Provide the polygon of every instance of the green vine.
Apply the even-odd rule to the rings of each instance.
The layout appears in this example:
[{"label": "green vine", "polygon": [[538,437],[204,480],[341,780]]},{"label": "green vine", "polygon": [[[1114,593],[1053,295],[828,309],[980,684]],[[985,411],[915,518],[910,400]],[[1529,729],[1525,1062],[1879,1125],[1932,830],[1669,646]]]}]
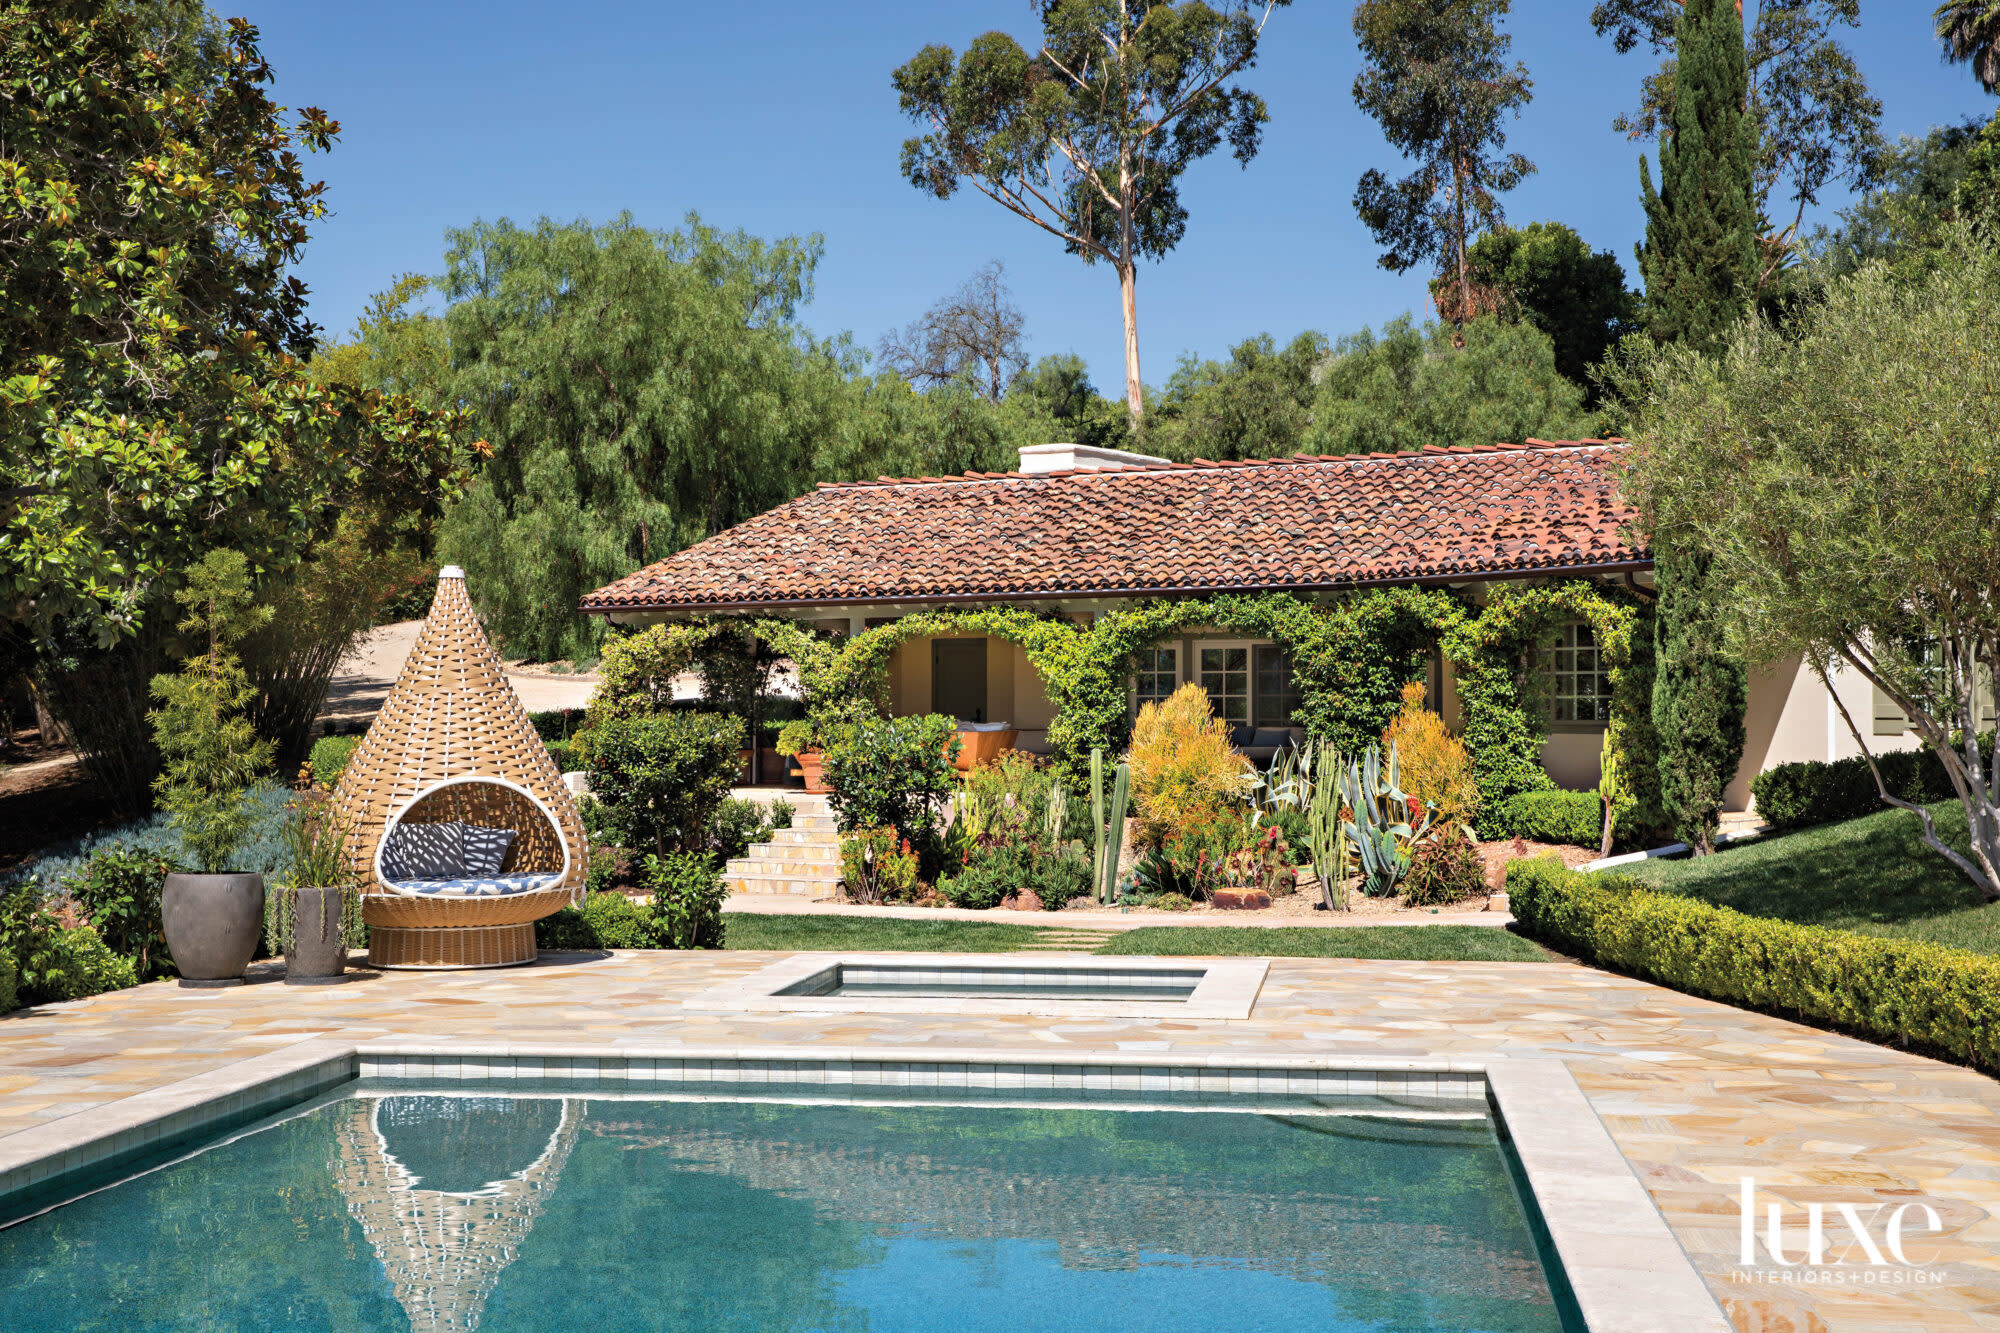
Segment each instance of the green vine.
[{"label": "green vine", "polygon": [[1549,648],[1561,624],[1577,620],[1589,624],[1607,667],[1612,690],[1609,731],[1622,771],[1631,779],[1638,820],[1650,819],[1659,807],[1650,714],[1651,672],[1650,607],[1628,592],[1580,579],[1524,587],[1504,585],[1496,589],[1479,615],[1463,620],[1445,636],[1444,651],[1457,670],[1457,686],[1464,708],[1462,737],[1474,758],[1483,807],[1521,792],[1551,789],[1555,785],[1543,769],[1541,755],[1548,728],[1548,702],[1526,674],[1526,655],[1531,648]]},{"label": "green vine", "polygon": [[1286,593],[1152,600],[1104,613],[1087,629],[1053,611],[1001,606],[908,615],[843,641],[825,638],[795,620],[733,618],[663,624],[606,644],[591,719],[665,706],[673,676],[693,665],[720,633],[750,631],[797,665],[809,715],[817,727],[888,709],[888,664],[900,644],[942,635],[980,635],[1019,645],[1040,679],[1055,714],[1047,732],[1057,769],[1080,779],[1093,748],[1116,754],[1130,738],[1129,681],[1138,653],[1195,628],[1272,641],[1291,656],[1300,703],[1291,720],[1313,736],[1352,753],[1377,739],[1399,710],[1403,686],[1425,679],[1433,653],[1441,649],[1454,666],[1464,710],[1463,737],[1474,758],[1483,803],[1554,786],[1541,767],[1548,707],[1523,670],[1527,649],[1551,642],[1560,624],[1575,619],[1590,624],[1607,664],[1612,685],[1611,742],[1634,789],[1637,819],[1655,819],[1659,807],[1651,720],[1651,607],[1625,590],[1576,580],[1522,587],[1501,585],[1482,609],[1443,589],[1403,586],[1351,593],[1317,604]]}]

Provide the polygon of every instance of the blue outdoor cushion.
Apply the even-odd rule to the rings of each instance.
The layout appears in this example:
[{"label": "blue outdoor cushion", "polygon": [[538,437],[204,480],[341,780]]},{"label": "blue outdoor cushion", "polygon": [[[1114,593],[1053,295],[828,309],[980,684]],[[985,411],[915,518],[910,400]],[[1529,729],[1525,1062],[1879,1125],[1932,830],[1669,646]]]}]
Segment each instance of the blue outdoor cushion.
[{"label": "blue outdoor cushion", "polygon": [[518,835],[513,829],[467,824],[463,826],[463,873],[468,876],[487,877],[499,875],[509,849]]}]

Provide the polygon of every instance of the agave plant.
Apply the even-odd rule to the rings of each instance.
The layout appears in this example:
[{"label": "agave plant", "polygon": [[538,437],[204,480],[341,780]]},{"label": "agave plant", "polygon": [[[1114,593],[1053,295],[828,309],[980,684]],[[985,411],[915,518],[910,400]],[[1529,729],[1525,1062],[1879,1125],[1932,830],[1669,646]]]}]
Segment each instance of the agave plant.
[{"label": "agave plant", "polygon": [[1344,829],[1359,858],[1364,877],[1364,892],[1373,897],[1393,895],[1409,870],[1417,846],[1435,835],[1436,809],[1404,793],[1399,787],[1399,762],[1396,747],[1392,744],[1385,769],[1378,747],[1371,745],[1362,757],[1350,764],[1341,782],[1342,797],[1349,813]]}]

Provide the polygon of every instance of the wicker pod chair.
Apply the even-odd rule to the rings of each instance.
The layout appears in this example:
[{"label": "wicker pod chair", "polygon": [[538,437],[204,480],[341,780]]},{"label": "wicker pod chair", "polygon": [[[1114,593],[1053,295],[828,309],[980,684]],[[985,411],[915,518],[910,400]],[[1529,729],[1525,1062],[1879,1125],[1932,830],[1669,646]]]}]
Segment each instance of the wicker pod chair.
[{"label": "wicker pod chair", "polygon": [[[369,928],[369,962],[376,967],[450,969],[512,966],[536,959],[533,922],[582,898],[588,844],[579,813],[473,613],[461,569],[443,569],[432,609],[396,683],[336,786],[334,800],[353,827],[349,855],[362,892],[362,916]],[[498,865],[455,874],[408,870],[406,845],[426,834],[426,824],[464,840],[498,836],[507,844]]]}]

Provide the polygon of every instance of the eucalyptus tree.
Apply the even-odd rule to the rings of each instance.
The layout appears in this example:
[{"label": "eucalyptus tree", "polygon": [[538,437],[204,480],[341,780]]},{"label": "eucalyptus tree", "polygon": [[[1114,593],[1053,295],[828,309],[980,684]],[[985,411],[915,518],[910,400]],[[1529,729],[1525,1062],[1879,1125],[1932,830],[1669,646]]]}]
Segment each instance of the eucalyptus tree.
[{"label": "eucalyptus tree", "polygon": [[1440,300],[1440,310],[1459,326],[1476,313],[1466,255],[1475,235],[1505,220],[1499,195],[1521,183],[1536,167],[1520,153],[1502,154],[1507,139],[1501,122],[1530,101],[1532,84],[1524,65],[1503,63],[1512,39],[1499,31],[1495,20],[1509,12],[1510,0],[1365,0],[1354,9],[1353,26],[1366,62],[1352,89],[1358,106],[1379,122],[1390,144],[1419,165],[1413,173],[1393,183],[1377,168],[1363,174],[1352,201],[1359,215],[1385,249],[1378,263],[1398,273],[1431,259],[1452,284],[1452,299]]},{"label": "eucalyptus tree", "polygon": [[1232,156],[1245,165],[1257,153],[1268,114],[1262,98],[1230,80],[1254,63],[1270,12],[1288,0],[1041,0],[1041,47],[1032,54],[1006,32],[989,32],[973,40],[960,56],[944,45],[928,45],[891,76],[903,112],[927,130],[902,145],[901,169],[912,186],[946,200],[966,184],[1057,239],[1087,264],[1107,263],[1118,277],[1124,331],[1127,408],[1135,431],[1144,415],[1136,305],[1137,264],[1164,256],[1183,238],[1188,215],[1179,190],[1186,169],[1227,142]]},{"label": "eucalyptus tree", "polygon": [[[1882,102],[1872,94],[1852,54],[1837,38],[1839,29],[1859,27],[1860,0],[1762,0],[1744,37],[1746,78],[1743,107],[1758,123],[1754,201],[1763,231],[1757,285],[1761,291],[1796,252],[1805,209],[1818,202],[1821,191],[1836,180],[1858,189],[1868,183],[1871,166],[1883,146],[1879,130]],[[1613,119],[1613,127],[1636,141],[1659,139],[1671,134],[1678,73],[1675,30],[1686,0],[1598,0],[1590,15],[1596,33],[1611,36],[1616,52],[1626,54],[1643,43],[1664,59],[1642,82],[1640,106]],[[1792,218],[1781,228],[1772,219],[1774,196],[1792,204]],[[1733,6],[1741,20],[1742,4]]]}]

